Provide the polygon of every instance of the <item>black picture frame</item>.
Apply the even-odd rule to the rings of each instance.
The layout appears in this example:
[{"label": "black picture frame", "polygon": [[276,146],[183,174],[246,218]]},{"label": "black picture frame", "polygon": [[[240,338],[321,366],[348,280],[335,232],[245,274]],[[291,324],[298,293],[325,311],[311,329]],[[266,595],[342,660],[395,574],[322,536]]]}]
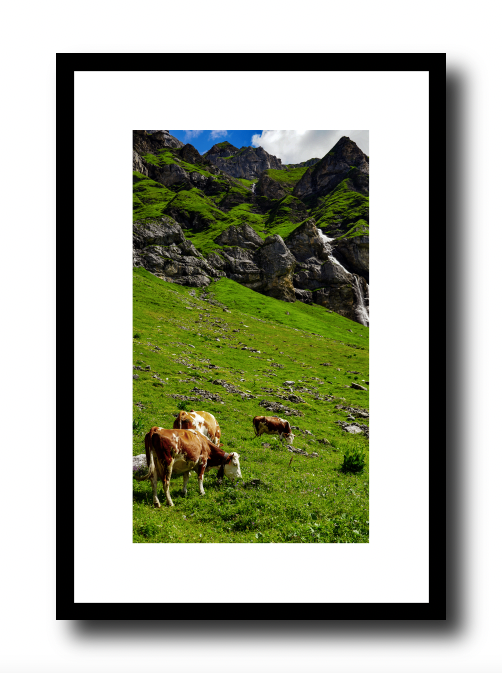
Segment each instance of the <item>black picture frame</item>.
[{"label": "black picture frame", "polygon": [[[278,603],[256,604],[212,603],[175,603],[170,605],[177,620],[190,620],[197,614],[211,614],[210,620],[225,620],[231,613],[234,620],[260,619],[265,613],[268,620],[311,620],[447,620],[446,567],[447,540],[446,521],[446,439],[442,432],[435,432],[429,448],[429,603]],[[151,54],[57,54],[57,131],[58,199],[59,213],[57,245],[59,278],[73,278],[74,267],[67,253],[69,246],[74,244],[74,235],[61,212],[73,212],[74,203],[68,203],[68,195],[73,193],[73,156],[67,140],[73,137],[74,99],[74,76],[77,71],[134,71],[147,69],[137,64],[150,64]],[[166,618],[165,603],[75,603],[74,598],[74,548],[68,532],[73,529],[74,506],[73,481],[68,479],[74,469],[74,458],[67,439],[63,442],[60,433],[57,449],[57,544],[56,553],[57,571],[56,620],[137,620],[139,615],[161,620]],[[427,71],[429,75],[429,156],[443,147],[443,120],[446,109],[446,99],[443,90],[446,65],[446,53],[418,53],[376,54],[350,54],[350,59],[336,59],[337,70],[364,71]],[[253,54],[252,68],[232,68],[232,62],[243,64],[242,54],[184,54],[182,59],[166,59],[169,64],[182,61],[182,66],[171,70],[225,71],[268,70],[269,54]],[[430,268],[441,268],[437,262],[443,247],[437,235],[440,217],[446,218],[446,199],[444,191],[431,191],[429,206],[429,232],[435,239],[434,248],[430,248]],[[69,283],[60,283],[57,330],[67,343],[73,341],[73,323],[68,321]],[[332,68],[320,67],[315,54],[285,54],[283,71],[332,71]],[[73,407],[74,397],[67,392],[73,387],[68,385],[68,350],[58,350],[59,381],[65,376],[65,385],[58,388],[58,410]],[[429,368],[434,367],[437,375],[438,360],[436,347],[431,353]],[[437,391],[430,390],[429,406],[431,412],[437,403]],[[73,409],[64,415],[65,427],[73,416]],[[64,434],[66,438],[79,431],[71,420],[73,432]],[[429,294],[431,314],[437,310]],[[350,63],[350,67],[338,68],[341,61]],[[166,70],[162,68],[148,67],[148,70]]]}]

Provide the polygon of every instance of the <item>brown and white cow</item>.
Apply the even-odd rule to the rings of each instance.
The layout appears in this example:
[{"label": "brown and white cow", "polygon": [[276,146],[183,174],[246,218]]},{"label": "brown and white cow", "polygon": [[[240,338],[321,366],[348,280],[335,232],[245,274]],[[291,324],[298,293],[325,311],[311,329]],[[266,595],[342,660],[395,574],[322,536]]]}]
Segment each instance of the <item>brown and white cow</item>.
[{"label": "brown and white cow", "polygon": [[205,495],[203,484],[204,473],[209,468],[218,467],[218,478],[222,479],[224,474],[231,479],[241,478],[239,455],[235,452],[230,454],[226,453],[200,433],[194,430],[166,429],[154,426],[145,437],[145,444],[148,473],[143,478],[150,478],[152,484],[154,507],[160,507],[160,502],[157,496],[157,479],[162,480],[168,506],[174,506],[169,491],[170,482],[172,474],[182,473],[184,478],[182,496],[186,495],[190,470],[194,470],[198,473],[200,495]]},{"label": "brown and white cow", "polygon": [[212,442],[218,446],[220,445],[221,431],[218,423],[213,415],[208,412],[191,410],[190,412],[185,411],[181,411],[176,418],[173,425],[173,429],[192,429],[197,431],[206,436]]},{"label": "brown and white cow", "polygon": [[294,438],[289,421],[280,418],[275,416],[256,416],[253,420],[253,424],[255,432],[255,436],[259,436],[263,434],[279,435],[281,442],[285,439],[288,444],[292,444]]}]

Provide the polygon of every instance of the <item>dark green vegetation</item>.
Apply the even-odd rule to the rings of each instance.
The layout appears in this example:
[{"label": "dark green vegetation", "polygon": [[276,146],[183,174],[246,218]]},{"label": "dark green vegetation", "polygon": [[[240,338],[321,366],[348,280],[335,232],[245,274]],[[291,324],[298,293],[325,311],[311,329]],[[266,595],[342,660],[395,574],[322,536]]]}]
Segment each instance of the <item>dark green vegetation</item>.
[{"label": "dark green vegetation", "polygon": [[[288,193],[282,200],[253,194],[252,187],[257,181],[231,177],[217,170],[202,156],[199,164],[192,164],[181,159],[181,149],[163,148],[156,152],[142,155],[146,163],[159,167],[176,164],[187,173],[189,179],[197,174],[207,179],[203,186],[199,187],[182,180],[167,187],[137,172],[133,172],[133,221],[143,221],[169,215],[184,224],[185,234],[202,253],[206,254],[221,247],[214,243],[214,239],[227,228],[247,223],[263,238],[272,234],[278,234],[285,238],[308,217],[314,217],[320,227],[331,235],[341,237],[360,235],[368,233],[368,197],[353,190],[350,175],[328,196],[304,203],[292,195],[293,189],[308,168],[301,167],[283,170],[268,169],[264,173]],[[215,146],[221,149],[231,145],[226,141]],[[241,148],[240,152],[250,148]]]},{"label": "dark green vegetation", "polygon": [[311,216],[315,218],[319,227],[327,230],[330,235],[335,235],[339,238],[364,235],[368,234],[369,228],[368,222],[369,208],[369,198],[350,188],[350,178],[346,178],[327,196],[319,199],[317,206],[311,209]]},{"label": "dark green vegetation", "polygon": [[[205,497],[198,496],[196,475],[190,477],[187,499],[181,497],[182,477],[173,478],[170,491],[176,507],[167,509],[163,489],[159,485],[160,511],[153,508],[150,481],[133,481],[133,542],[369,542],[369,515],[368,442],[362,434],[352,435],[343,431],[337,421],[346,420],[347,412],[337,406],[368,409],[369,393],[350,388],[351,382],[368,380],[368,329],[320,307],[297,302],[288,304],[256,293],[224,277],[203,291],[164,282],[142,269],[134,269],[133,363],[139,379],[133,381],[133,455],[144,453],[144,434],[154,425],[170,428],[181,405],[214,414],[220,424],[225,450],[239,452],[243,478],[237,485],[225,479],[222,486],[217,486],[215,469],[205,474]],[[296,425],[294,447],[319,456],[309,457],[292,453],[277,438],[269,436],[253,437],[252,418],[257,415],[278,415]],[[343,471],[344,457],[352,451],[364,457],[364,468],[358,472]],[[301,416],[286,416],[283,411],[271,412],[258,405],[262,399],[278,403],[301,412]],[[220,400],[185,401],[171,395],[198,396],[193,387],[219,395]],[[294,394],[304,402],[281,399],[292,394],[284,381],[294,381]],[[214,380],[225,381],[250,398],[228,391]]]}]

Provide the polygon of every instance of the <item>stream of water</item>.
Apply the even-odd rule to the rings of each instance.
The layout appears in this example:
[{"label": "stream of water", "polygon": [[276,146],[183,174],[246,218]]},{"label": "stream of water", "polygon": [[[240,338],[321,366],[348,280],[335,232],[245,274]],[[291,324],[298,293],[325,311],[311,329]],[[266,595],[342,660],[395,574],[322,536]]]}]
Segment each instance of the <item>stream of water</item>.
[{"label": "stream of water", "polygon": [[[365,326],[369,326],[369,315],[368,310],[361,286],[359,276],[351,273],[330,253],[328,259],[343,269],[345,273],[351,277],[357,300],[355,312],[358,317],[360,322]],[[334,240],[323,234],[322,230],[316,229],[323,242],[327,244]],[[369,285],[367,285],[368,297],[369,300]],[[325,246],[329,249],[329,245]]]}]

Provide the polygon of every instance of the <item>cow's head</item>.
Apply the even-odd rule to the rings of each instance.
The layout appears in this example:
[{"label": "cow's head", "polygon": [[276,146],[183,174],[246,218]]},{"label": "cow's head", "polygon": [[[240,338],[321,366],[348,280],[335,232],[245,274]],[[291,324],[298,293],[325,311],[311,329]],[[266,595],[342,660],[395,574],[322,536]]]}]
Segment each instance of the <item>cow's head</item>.
[{"label": "cow's head", "polygon": [[290,435],[284,435],[285,438],[288,444],[292,444],[295,437],[295,436],[292,432],[292,431],[288,434]]},{"label": "cow's head", "polygon": [[182,410],[179,415],[179,420],[180,428],[183,429],[193,429],[193,418],[192,418],[190,413]]},{"label": "cow's head", "polygon": [[224,473],[229,479],[234,480],[242,477],[239,460],[239,455],[235,452],[230,454],[230,458],[229,462],[224,465]]}]

